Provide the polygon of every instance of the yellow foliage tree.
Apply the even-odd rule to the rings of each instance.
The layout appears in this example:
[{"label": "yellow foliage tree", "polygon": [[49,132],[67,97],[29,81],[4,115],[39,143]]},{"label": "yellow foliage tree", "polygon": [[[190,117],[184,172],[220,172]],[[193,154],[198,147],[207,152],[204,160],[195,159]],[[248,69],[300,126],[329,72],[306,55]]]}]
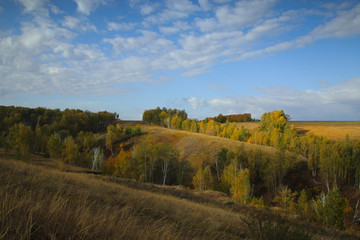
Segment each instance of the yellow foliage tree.
[{"label": "yellow foliage tree", "polygon": [[65,140],[64,143],[63,154],[62,154],[64,158],[63,158],[66,163],[67,161],[70,165],[74,164],[75,160],[79,157],[79,150],[78,146],[72,136],[68,136]]},{"label": "yellow foliage tree", "polygon": [[251,189],[250,180],[250,174],[248,169],[238,169],[235,162],[227,166],[224,170],[224,178],[226,182],[230,185],[230,192],[234,200],[240,202],[244,204],[246,204],[250,202],[250,193]]},{"label": "yellow foliage tree", "polygon": [[210,189],[213,183],[213,180],[210,168],[208,165],[205,169],[202,169],[202,167],[199,167],[199,168],[196,175],[193,178],[193,184],[196,190],[200,191],[204,191],[205,190]]},{"label": "yellow foliage tree", "polygon": [[117,176],[130,177],[131,177],[131,167],[132,169],[130,158],[131,160],[131,152],[125,151],[122,148],[119,153],[116,157],[114,163],[114,170],[113,175]]}]

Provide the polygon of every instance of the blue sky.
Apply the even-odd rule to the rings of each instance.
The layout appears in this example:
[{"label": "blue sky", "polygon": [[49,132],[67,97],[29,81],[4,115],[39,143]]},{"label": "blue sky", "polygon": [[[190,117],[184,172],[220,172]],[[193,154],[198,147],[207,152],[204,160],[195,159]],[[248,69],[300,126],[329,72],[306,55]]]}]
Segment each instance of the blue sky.
[{"label": "blue sky", "polygon": [[282,109],[295,120],[360,120],[360,1],[254,0],[231,1],[225,0],[168,0],[164,1],[116,0],[0,0],[0,105],[57,108],[74,108],[93,111],[105,110],[119,113],[121,119],[140,119],[144,110],[160,106],[187,110],[191,118],[203,119],[208,116],[249,112],[258,119],[265,112]]}]

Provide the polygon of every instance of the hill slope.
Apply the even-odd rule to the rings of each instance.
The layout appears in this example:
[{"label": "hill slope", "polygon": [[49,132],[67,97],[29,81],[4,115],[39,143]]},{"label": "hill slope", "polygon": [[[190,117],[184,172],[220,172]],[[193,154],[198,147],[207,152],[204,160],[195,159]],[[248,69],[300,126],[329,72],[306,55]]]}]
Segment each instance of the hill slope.
[{"label": "hill slope", "polygon": [[222,148],[226,148],[232,151],[236,151],[237,148],[243,146],[246,153],[247,152],[259,150],[264,154],[272,156],[274,155],[276,150],[272,147],[256,145],[229,139],[197,133],[164,128],[160,127],[145,125],[141,125],[142,130],[149,133],[152,137],[153,141],[163,143],[167,142],[172,144],[176,146],[179,151],[180,155],[180,159],[187,160],[191,163],[193,167],[197,167],[201,158],[206,158],[210,163],[214,162],[216,158],[218,153]]},{"label": "hill slope", "polygon": [[[187,195],[186,199],[180,199],[169,193],[176,191],[168,188],[168,193],[157,190],[163,188],[134,182],[130,188],[129,181],[84,173],[64,172],[59,170],[52,164],[44,166],[34,165],[30,162],[26,163],[13,160],[8,156],[1,154],[0,163],[0,193],[2,201],[0,208],[1,223],[0,228],[0,236],[5,239],[130,239],[243,239],[247,238],[259,239],[260,234],[266,234],[269,239],[314,239],[356,239],[356,237],[300,221],[293,218],[283,218],[273,213],[267,214],[263,211],[254,209],[236,204],[220,204],[215,200],[210,203],[204,200],[206,196],[198,196],[186,190],[177,189],[178,194]],[[81,171],[81,169],[69,167],[68,171]],[[40,157],[34,157],[39,163]],[[147,187],[153,190],[143,190]]]}]

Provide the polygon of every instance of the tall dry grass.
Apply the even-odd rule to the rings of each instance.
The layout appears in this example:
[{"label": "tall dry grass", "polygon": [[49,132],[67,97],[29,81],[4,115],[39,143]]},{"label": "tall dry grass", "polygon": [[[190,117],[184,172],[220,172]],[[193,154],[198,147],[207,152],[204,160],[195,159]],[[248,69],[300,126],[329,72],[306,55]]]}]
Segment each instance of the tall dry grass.
[{"label": "tall dry grass", "polygon": [[216,209],[167,196],[127,188],[115,183],[99,181],[96,176],[90,176],[83,174],[65,173],[17,162],[0,160],[0,190],[1,200],[0,217],[1,221],[0,232],[0,239],[220,239],[241,239],[244,232],[243,227],[238,225],[239,215],[220,209]]},{"label": "tall dry grass", "polygon": [[63,172],[58,170],[7,159],[0,159],[0,239],[260,239],[279,239],[279,236],[287,236],[291,239],[357,239],[356,236],[350,235],[300,222],[271,214],[264,214],[260,211],[235,204],[223,206],[210,201],[203,201],[195,196],[182,199],[169,195],[166,191],[157,193],[156,187],[150,191],[136,188],[136,183],[131,188],[106,177],[79,173]]}]

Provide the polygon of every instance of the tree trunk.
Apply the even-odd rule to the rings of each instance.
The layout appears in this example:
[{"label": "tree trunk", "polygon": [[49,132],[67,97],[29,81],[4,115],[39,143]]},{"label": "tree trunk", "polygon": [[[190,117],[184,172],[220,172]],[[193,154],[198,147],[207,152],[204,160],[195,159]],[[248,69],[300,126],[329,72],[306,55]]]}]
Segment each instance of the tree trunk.
[{"label": "tree trunk", "polygon": [[219,172],[218,165],[218,161],[216,160],[215,164],[216,162],[216,169],[217,173],[218,183],[220,181]]}]

